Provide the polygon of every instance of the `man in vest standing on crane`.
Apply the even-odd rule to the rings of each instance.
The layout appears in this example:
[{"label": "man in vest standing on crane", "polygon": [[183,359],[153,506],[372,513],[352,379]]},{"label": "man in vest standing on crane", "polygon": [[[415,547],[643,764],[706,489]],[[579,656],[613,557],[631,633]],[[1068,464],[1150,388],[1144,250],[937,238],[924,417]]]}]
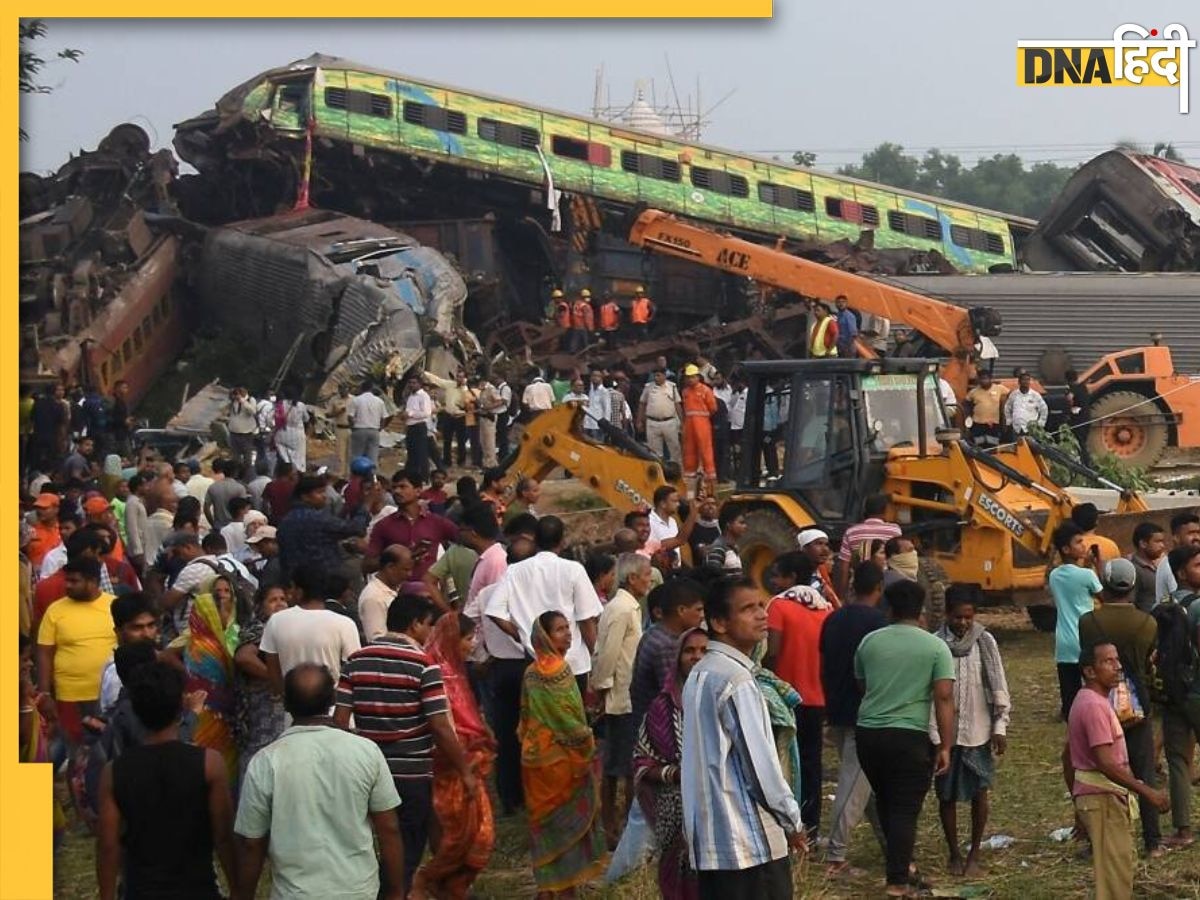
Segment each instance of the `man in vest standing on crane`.
[{"label": "man in vest standing on crane", "polygon": [[615,347],[621,322],[620,308],[611,294],[606,294],[605,301],[601,306],[599,312],[599,318],[602,335],[608,348]]},{"label": "man in vest standing on crane", "polygon": [[635,290],[635,295],[631,307],[630,319],[636,340],[645,340],[648,336],[649,323],[653,318],[656,309],[650,298],[645,295],[645,289],[639,285]]},{"label": "man in vest standing on crane", "polygon": [[717,411],[717,402],[713,390],[701,380],[699,368],[694,364],[688,364],[684,370],[685,384],[682,393],[682,403],[684,414],[683,445],[684,476],[699,475],[702,469],[706,483],[706,495],[715,496],[716,472],[713,439],[712,417]]},{"label": "man in vest standing on crane", "polygon": [[560,339],[559,348],[565,351],[570,349],[571,306],[566,302],[562,289],[553,289],[551,296],[550,308],[555,324],[562,329],[562,335]]},{"label": "man in vest standing on crane", "polygon": [[838,341],[838,326],[836,320],[831,316],[829,308],[825,303],[818,301],[812,305],[813,320],[809,327],[808,340],[808,357],[813,358],[832,358],[838,355],[837,345]]},{"label": "man in vest standing on crane", "polygon": [[568,352],[580,352],[587,346],[589,333],[594,331],[595,323],[590,290],[585,288],[581,291],[578,299],[571,305],[570,314],[570,326],[568,346]]}]

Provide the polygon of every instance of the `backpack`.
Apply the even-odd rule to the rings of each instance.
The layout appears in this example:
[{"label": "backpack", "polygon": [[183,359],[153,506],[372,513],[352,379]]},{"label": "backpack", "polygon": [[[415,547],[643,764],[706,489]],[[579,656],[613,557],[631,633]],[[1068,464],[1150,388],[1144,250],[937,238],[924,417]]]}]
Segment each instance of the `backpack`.
[{"label": "backpack", "polygon": [[226,577],[232,584],[235,597],[236,620],[243,626],[252,618],[254,607],[254,602],[257,590],[256,586],[246,578],[238,567],[231,564],[227,565],[207,559],[197,560],[210,568],[219,576]]},{"label": "backpack", "polygon": [[1154,606],[1151,612],[1158,626],[1156,649],[1156,675],[1153,685],[1152,695],[1156,701],[1173,705],[1183,705],[1197,679],[1197,653],[1188,625],[1188,612],[1190,605],[1196,600],[1197,594],[1187,594],[1180,596],[1173,595]]}]

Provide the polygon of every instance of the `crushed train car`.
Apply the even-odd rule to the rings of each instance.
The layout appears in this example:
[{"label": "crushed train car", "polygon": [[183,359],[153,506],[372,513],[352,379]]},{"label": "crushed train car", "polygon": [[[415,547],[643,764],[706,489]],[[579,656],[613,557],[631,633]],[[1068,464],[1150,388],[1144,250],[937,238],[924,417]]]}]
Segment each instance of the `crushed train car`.
[{"label": "crushed train car", "polygon": [[427,337],[443,344],[463,339],[462,312],[468,289],[460,274],[442,255],[405,235],[374,223],[329,211],[309,209],[209,229],[199,259],[200,298],[206,315],[219,321],[222,328],[254,342],[264,356],[307,384],[307,393],[320,399],[333,393],[340,382],[359,384],[364,378],[387,371],[398,376],[424,358]]}]

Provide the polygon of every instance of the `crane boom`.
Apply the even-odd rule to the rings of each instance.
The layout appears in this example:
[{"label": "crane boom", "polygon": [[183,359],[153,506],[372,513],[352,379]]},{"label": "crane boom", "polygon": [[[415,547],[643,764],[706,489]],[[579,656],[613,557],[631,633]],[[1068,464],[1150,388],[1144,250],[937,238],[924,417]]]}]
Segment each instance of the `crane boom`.
[{"label": "crane boom", "polygon": [[627,238],[634,246],[688,260],[829,303],[844,295],[850,308],[912,327],[949,357],[941,372],[960,398],[964,396],[974,372],[975,347],[981,334],[992,336],[999,333],[998,316],[991,310],[971,310],[897,286],[835,268],[685,222],[665,212],[651,209],[638,215]]}]

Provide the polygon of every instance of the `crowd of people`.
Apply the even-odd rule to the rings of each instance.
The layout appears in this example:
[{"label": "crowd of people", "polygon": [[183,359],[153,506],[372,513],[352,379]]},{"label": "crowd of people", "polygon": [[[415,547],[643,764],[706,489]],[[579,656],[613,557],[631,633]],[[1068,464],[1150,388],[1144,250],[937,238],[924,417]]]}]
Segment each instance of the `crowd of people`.
[{"label": "crowd of people", "polygon": [[[1012,703],[998,642],[978,621],[979,587],[954,583],[890,520],[887,496],[872,496],[835,551],[828,531],[810,527],[755,580],[741,568],[745,517],[713,491],[744,421],[746,384],[699,359],[682,367],[683,388],[663,359],[638,393],[622,370],[530,376],[518,400],[503,378],[412,376],[399,405],[376,385],[342,392],[326,411],[337,433],[332,464],[308,466],[307,409],[300,401],[230,392],[227,448],[206,466],[134,452],[128,406],[63,401],[58,387],[33,402],[26,451],[20,590],[22,759],[62,765],[75,815],[96,832],[100,897],[219,897],[217,865],[233,898],[253,898],[268,863],[274,896],[465,898],[492,857],[498,820],[521,815],[538,897],[566,896],[654,857],[662,897],[792,897],[791,855],[823,848],[830,878],[859,873],[847,861],[852,829],[866,817],[884,854],[886,894],[912,897],[929,884],[913,862],[917,824],[927,792],[934,789],[953,875],[977,876],[997,758],[1005,753]],[[1096,509],[1083,503],[1053,537],[1063,562],[1048,575],[1058,614],[1055,650],[1067,736],[1063,770],[1094,859],[1099,897],[1129,896],[1129,799],[1136,795],[1147,853],[1190,843],[1191,752],[1200,730],[1200,678],[1193,678],[1200,608],[1200,518],[1177,516],[1169,555],[1163,530],[1140,524],[1130,558],[1096,533]],[[585,407],[585,427],[600,440],[607,425],[641,434],[696,481],[694,497],[664,485],[598,548],[570,547],[563,518],[539,513],[540,485],[497,468],[520,418],[561,403]],[[1151,697],[1161,703],[1174,833],[1159,834]],[[405,428],[405,461],[389,479],[379,474],[380,433],[395,419]],[[822,752],[828,741],[838,752],[835,799],[824,802]],[[970,805],[969,844],[963,853],[956,811]]]}]

